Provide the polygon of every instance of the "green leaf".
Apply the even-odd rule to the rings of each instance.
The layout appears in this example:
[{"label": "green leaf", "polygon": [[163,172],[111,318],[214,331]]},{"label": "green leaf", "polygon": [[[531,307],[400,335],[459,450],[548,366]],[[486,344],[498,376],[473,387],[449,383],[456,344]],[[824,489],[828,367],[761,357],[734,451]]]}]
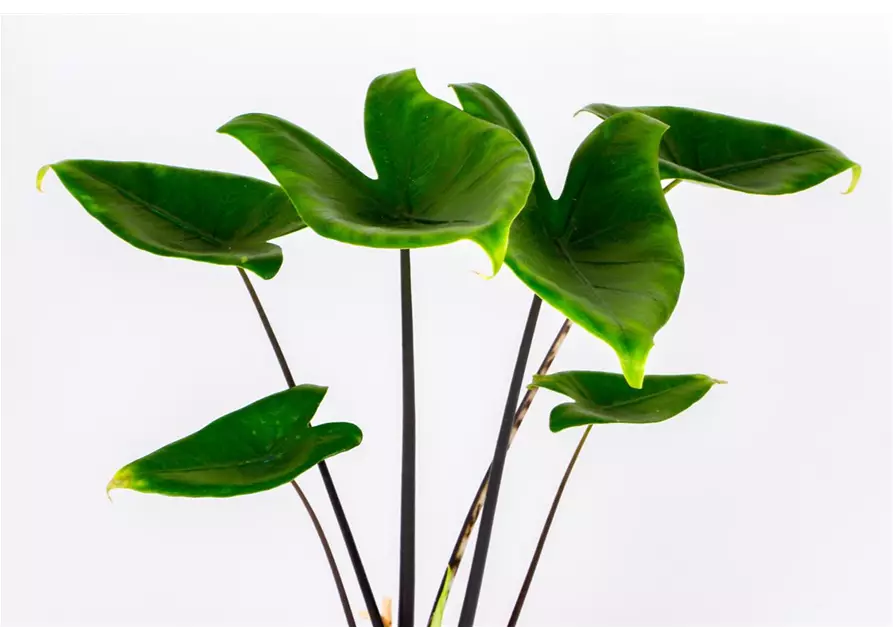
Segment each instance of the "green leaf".
[{"label": "green leaf", "polygon": [[368,178],[330,147],[300,127],[270,115],[248,114],[237,117],[218,130],[237,138],[265,164],[290,197],[304,221],[320,235],[351,244],[381,248],[415,248],[442,245],[465,239],[474,241],[488,253],[495,273],[503,262],[511,223],[525,204],[534,173],[524,148],[503,128],[488,124],[425,92],[413,69],[377,77],[368,88],[365,109],[366,142],[379,178]]},{"label": "green leaf", "polygon": [[550,417],[550,430],[557,432],[570,427],[606,423],[651,423],[660,422],[678,415],[703,397],[714,384],[725,383],[703,375],[646,375],[641,389],[630,388],[621,375],[601,372],[581,371],[568,371],[544,376],[536,375],[531,386],[552,390],[572,398],[575,402],[557,405],[552,411]]},{"label": "green leaf", "polygon": [[326,458],[353,448],[361,443],[362,433],[357,426],[347,423],[331,423],[310,427],[310,421],[326,393],[327,388],[311,385],[300,385],[262,399],[216,420],[196,433],[168,445],[125,466],[116,473],[106,489],[125,488],[141,492],[190,497],[227,497],[263,491],[286,483]]},{"label": "green leaf", "polygon": [[136,247],[158,255],[183,258],[215,264],[241,266],[268,280],[277,273],[282,263],[281,248],[267,241],[301,229],[305,226],[281,188],[264,181],[237,175],[145,163],[86,160],[67,160],[42,167],[38,174],[38,189],[47,170],[52,168],[66,188],[90,214],[117,236]]},{"label": "green leaf", "polygon": [[622,112],[636,112],[645,114],[667,124],[670,128],[663,138],[660,149],[661,178],[691,180],[752,194],[775,195],[795,193],[812,187],[848,169],[854,171],[848,193],[856,187],[862,168],[836,149],[819,140],[785,127],[698,110],[674,107],[621,107],[604,104],[591,104],[583,109],[605,119]]},{"label": "green leaf", "polygon": [[573,157],[562,195],[556,201],[550,196],[526,133],[512,110],[496,92],[480,83],[453,86],[465,111],[510,129],[526,146],[538,173],[527,204],[512,226],[506,263],[535,293],[585,329],[606,341],[616,352],[629,385],[640,387],[654,334],[667,322],[676,304],[685,272],[676,226],[661,189],[656,152],[667,126],[645,115],[633,113],[619,114],[605,121],[584,140]]}]

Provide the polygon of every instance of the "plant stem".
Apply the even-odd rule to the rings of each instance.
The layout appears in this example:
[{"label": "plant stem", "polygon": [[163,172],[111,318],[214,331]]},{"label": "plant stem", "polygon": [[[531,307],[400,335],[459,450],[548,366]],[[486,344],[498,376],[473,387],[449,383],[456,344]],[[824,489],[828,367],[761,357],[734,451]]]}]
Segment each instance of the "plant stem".
[{"label": "plant stem", "polygon": [[483,507],[480,526],[464,601],[459,620],[459,626],[473,626],[480,593],[495,516],[496,507],[510,439],[513,420],[518,404],[518,399],[528,359],[532,341],[542,301],[538,296],[534,295],[529,311],[505,405],[504,412],[491,466],[489,485]]},{"label": "plant stem", "polygon": [[[440,626],[451,587],[463,558],[465,550],[481,511],[486,495],[492,467],[488,467],[466,516],[443,575],[428,622],[428,626]],[[546,375],[572,325],[571,321],[565,320],[553,341],[537,372],[538,375]],[[515,414],[509,441],[511,445],[527,413],[538,390],[538,387],[528,388]]]},{"label": "plant stem", "polygon": [[321,524],[318,519],[315,512],[306,496],[295,480],[291,480],[291,484],[297,493],[309,515],[322,545],[332,573],[341,602],[346,620],[350,627],[356,627],[356,622],[352,612],[347,594],[338,568],[330,546]]},{"label": "plant stem", "polygon": [[[364,567],[354,538],[329,471],[324,460],[317,465],[322,478],[358,580],[359,586],[373,626],[382,627],[383,623]],[[276,356],[285,379],[289,388],[294,387],[295,382],[270,322],[257,294],[248,276],[242,268],[238,268],[239,273],[247,289]]]},{"label": "plant stem", "polygon": [[414,362],[411,269],[410,250],[400,249],[401,312],[402,372],[403,396],[403,414],[401,480],[400,554],[399,575],[398,627],[412,627],[414,623],[415,569],[415,510],[416,456]]},{"label": "plant stem", "polygon": [[516,625],[530,587],[541,555],[561,498],[573,469],[581,451],[592,428],[590,424],[584,432],[570,460],[556,493],[546,520],[543,527],[526,575],[512,612],[507,626],[512,627]]},{"label": "plant stem", "polygon": [[663,188],[663,193],[665,194],[667,193],[683,181],[680,179],[673,179],[667,186]]}]

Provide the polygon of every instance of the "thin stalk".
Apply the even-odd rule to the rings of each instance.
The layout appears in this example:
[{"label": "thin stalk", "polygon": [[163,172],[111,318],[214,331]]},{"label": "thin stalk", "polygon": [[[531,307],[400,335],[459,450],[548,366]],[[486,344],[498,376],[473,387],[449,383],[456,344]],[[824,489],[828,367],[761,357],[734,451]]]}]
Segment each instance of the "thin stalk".
[{"label": "thin stalk", "polygon": [[515,627],[525,601],[541,555],[561,498],[573,469],[592,427],[590,424],[584,432],[570,460],[553,500],[551,507],[544,525],[522,586],[518,596],[507,626]]},{"label": "thin stalk", "polygon": [[[428,622],[428,626],[440,626],[452,585],[464,555],[465,550],[484,503],[487,491],[492,465],[485,474],[467,514],[442,578]],[[556,336],[537,374],[546,375],[559,349],[571,326],[571,322],[566,320]],[[528,389],[516,414],[509,441],[511,444],[528,410],[538,388]],[[675,179],[663,188],[664,195],[682,182],[680,179]]]},{"label": "thin stalk", "polygon": [[669,183],[666,187],[663,188],[663,193],[665,194],[667,193],[683,181],[680,179],[674,179],[673,181]]},{"label": "thin stalk", "polygon": [[[347,548],[348,553],[354,568],[363,598],[369,613],[373,626],[382,627],[383,623],[364,567],[354,538],[329,471],[324,460],[317,465],[321,475],[330,501]],[[284,377],[289,388],[294,387],[295,382],[270,322],[258,296],[248,276],[242,268],[238,268],[239,273],[248,291],[278,361]]]},{"label": "thin stalk", "polygon": [[411,270],[410,250],[400,249],[402,366],[403,416],[401,474],[400,556],[399,571],[398,627],[412,627],[414,623],[415,569],[415,498],[416,476],[416,437],[413,330]]},{"label": "thin stalk", "polygon": [[309,515],[322,545],[332,573],[341,602],[346,620],[350,627],[356,627],[356,622],[352,612],[347,594],[338,568],[330,546],[321,524],[317,517],[315,512],[306,496],[295,480],[291,480],[291,484],[297,493]]},{"label": "thin stalk", "polygon": [[[440,626],[453,582],[457,573],[475,525],[482,509],[487,492],[492,465],[486,472],[466,516],[443,575],[428,622],[428,626]],[[572,325],[571,321],[565,320],[537,371],[537,375],[546,375]],[[527,413],[538,390],[538,387],[528,388],[515,414],[508,445],[511,445]]]},{"label": "thin stalk", "polygon": [[529,312],[516,361],[492,462],[488,488],[482,511],[481,521],[464,601],[459,620],[459,626],[473,626],[479,599],[500,488],[515,414],[533,337],[542,301],[538,296],[534,295]]}]

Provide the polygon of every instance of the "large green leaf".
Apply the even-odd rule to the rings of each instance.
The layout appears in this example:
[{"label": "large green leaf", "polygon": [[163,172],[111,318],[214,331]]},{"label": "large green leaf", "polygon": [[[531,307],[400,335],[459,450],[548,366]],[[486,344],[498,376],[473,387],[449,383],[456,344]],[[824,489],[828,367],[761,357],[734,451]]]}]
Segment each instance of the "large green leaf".
[{"label": "large green leaf", "polygon": [[605,340],[617,352],[628,383],[635,387],[641,387],[647,356],[653,344],[653,336],[668,320],[677,302],[684,273],[683,257],[674,221],[661,189],[657,152],[667,125],[638,113],[617,114],[600,125],[583,142],[574,155],[562,195],[556,201],[550,196],[526,133],[512,110],[498,94],[482,84],[454,85],[463,108],[471,114],[508,128],[525,144],[538,173],[527,204],[512,226],[506,263],[538,295],[588,331]]},{"label": "large green leaf", "polygon": [[46,172],[52,168],[66,188],[90,214],[116,235],[136,247],[158,255],[184,258],[216,264],[241,266],[266,279],[273,278],[282,264],[282,249],[268,241],[300,229],[305,226],[282,189],[264,181],[237,175],[145,163],[86,160],[68,160],[44,166],[38,174],[38,189]]},{"label": "large green leaf", "polygon": [[582,109],[603,118],[630,111],[647,114],[671,127],[663,138],[660,148],[660,168],[662,178],[690,180],[753,194],[776,195],[793,193],[810,188],[848,169],[853,169],[852,182],[847,192],[855,188],[861,168],[837,149],[819,140],[785,127],[698,110],[674,107],[621,107],[604,104],[592,104]]},{"label": "large green leaf", "polygon": [[441,245],[464,239],[473,240],[489,254],[495,272],[504,260],[510,225],[524,205],[533,179],[533,171],[525,149],[504,129],[482,121],[425,92],[413,69],[377,77],[368,88],[365,109],[366,142],[379,178],[368,178],[329,146],[299,127],[271,115],[248,114],[237,117],[218,130],[237,138],[263,162],[286,191],[303,219],[320,235],[351,244],[382,248],[414,248]]},{"label": "large green leaf", "polygon": [[330,423],[311,427],[310,421],[326,393],[327,388],[311,385],[300,385],[264,398],[216,420],[196,433],[168,445],[127,465],[118,471],[108,485],[108,489],[125,488],[147,493],[193,497],[227,497],[263,491],[286,483],[326,458],[348,450],[360,444],[363,435],[356,425],[346,423]]},{"label": "large green leaf", "polygon": [[704,396],[712,386],[724,382],[702,375],[646,375],[641,389],[632,389],[620,375],[602,372],[580,371],[570,371],[547,375],[535,375],[531,386],[552,390],[572,398],[575,402],[560,404],[553,409],[550,416],[550,430],[557,432],[570,427],[606,423],[651,423],[664,421],[681,413]]}]

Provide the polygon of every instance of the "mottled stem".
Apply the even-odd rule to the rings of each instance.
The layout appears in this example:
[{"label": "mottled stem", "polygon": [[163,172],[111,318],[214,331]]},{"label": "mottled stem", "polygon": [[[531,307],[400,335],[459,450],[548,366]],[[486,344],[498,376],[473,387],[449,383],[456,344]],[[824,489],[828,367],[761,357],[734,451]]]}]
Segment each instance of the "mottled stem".
[{"label": "mottled stem", "polygon": [[516,361],[505,405],[503,417],[494,452],[487,492],[481,514],[481,521],[464,601],[459,620],[459,626],[466,627],[473,626],[479,599],[494,521],[497,504],[506,458],[509,446],[513,419],[515,413],[538,317],[542,302],[538,295],[534,295],[531,304]]},{"label": "mottled stem", "polygon": [[[442,578],[428,622],[428,626],[440,626],[453,581],[457,573],[485,500],[492,466],[488,467],[466,516]],[[565,320],[537,371],[537,375],[546,375],[554,360],[572,325],[571,321]],[[510,435],[509,446],[512,443],[527,413],[538,390],[538,387],[528,388],[515,414]]]}]

